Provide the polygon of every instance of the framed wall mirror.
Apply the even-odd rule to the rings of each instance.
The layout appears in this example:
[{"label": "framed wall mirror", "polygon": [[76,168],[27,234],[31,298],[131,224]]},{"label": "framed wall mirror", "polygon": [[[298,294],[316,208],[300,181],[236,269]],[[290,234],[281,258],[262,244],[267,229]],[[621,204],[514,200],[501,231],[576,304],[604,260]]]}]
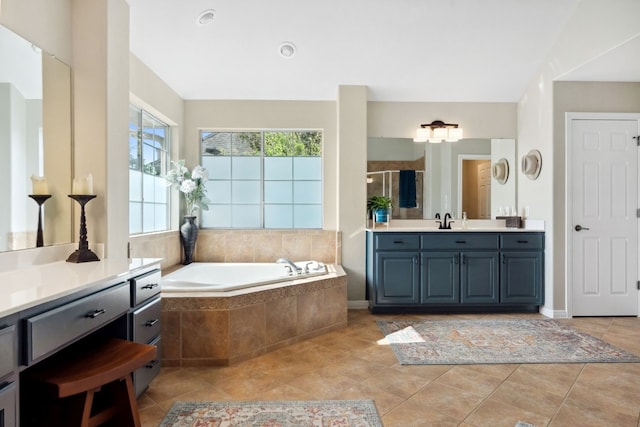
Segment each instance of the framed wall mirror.
[{"label": "framed wall mirror", "polygon": [[71,72],[70,67],[0,24],[0,129],[0,196],[8,208],[0,210],[0,252],[35,247],[38,222],[38,204],[28,196],[32,193],[31,175],[45,176],[51,196],[43,205],[43,237],[44,245],[68,243],[73,240],[72,227],[72,201],[66,196],[70,193],[72,168],[71,115]]},{"label": "framed wall mirror", "polygon": [[[502,159],[514,166],[516,158],[516,145],[514,139],[463,139],[456,142],[430,143],[414,143],[412,139],[404,138],[385,138],[369,137],[368,141],[367,160],[367,197],[374,195],[384,195],[393,198],[392,219],[433,219],[438,212],[441,216],[448,212],[458,219],[464,211],[469,219],[490,219],[509,208],[516,206],[516,174],[512,173],[503,183],[498,183],[492,176],[492,165]],[[405,207],[402,199],[406,199],[404,192],[408,188],[413,193],[415,187],[415,207]],[[407,184],[406,173],[402,180],[400,170],[410,170],[409,179],[415,179],[415,184]]]}]

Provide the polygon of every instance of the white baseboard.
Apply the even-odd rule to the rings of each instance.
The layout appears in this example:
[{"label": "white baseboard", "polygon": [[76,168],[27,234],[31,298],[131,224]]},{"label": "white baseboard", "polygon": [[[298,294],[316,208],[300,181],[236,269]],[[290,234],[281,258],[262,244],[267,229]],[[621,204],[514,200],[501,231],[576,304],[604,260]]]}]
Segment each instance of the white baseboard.
[{"label": "white baseboard", "polygon": [[348,309],[367,309],[369,308],[369,304],[368,300],[349,300],[348,299],[347,304]]},{"label": "white baseboard", "polygon": [[544,306],[540,308],[540,313],[545,316],[551,318],[569,318],[568,313],[564,310],[553,310]]}]

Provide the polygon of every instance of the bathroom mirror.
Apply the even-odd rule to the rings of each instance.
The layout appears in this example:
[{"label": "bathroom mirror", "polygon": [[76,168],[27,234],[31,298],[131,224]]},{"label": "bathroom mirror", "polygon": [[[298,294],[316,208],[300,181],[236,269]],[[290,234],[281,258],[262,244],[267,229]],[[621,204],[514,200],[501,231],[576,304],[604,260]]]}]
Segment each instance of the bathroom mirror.
[{"label": "bathroom mirror", "polygon": [[[516,145],[514,139],[465,139],[455,142],[444,142],[439,144],[425,143],[414,143],[412,139],[402,138],[381,138],[369,137],[368,141],[367,160],[367,197],[374,195],[386,195],[395,200],[391,216],[396,219],[433,219],[438,212],[442,216],[446,211],[459,217],[464,210],[469,219],[484,219],[495,218],[500,212],[516,206],[516,174],[512,173],[502,185],[491,178],[491,170],[493,163],[503,158],[514,166],[516,157]],[[411,196],[415,187],[415,207],[402,207],[406,200],[400,200],[401,193],[410,188]],[[411,170],[416,183],[407,185],[406,178],[400,179],[400,170]]]},{"label": "bathroom mirror", "polygon": [[71,184],[71,72],[70,67],[40,49],[0,24],[0,108],[0,195],[6,206],[0,210],[0,252],[35,247],[38,222],[38,204],[28,196],[32,191],[31,175],[45,175],[51,197],[43,205],[43,237],[44,245],[68,243],[73,240],[72,227],[72,202],[68,197]]}]

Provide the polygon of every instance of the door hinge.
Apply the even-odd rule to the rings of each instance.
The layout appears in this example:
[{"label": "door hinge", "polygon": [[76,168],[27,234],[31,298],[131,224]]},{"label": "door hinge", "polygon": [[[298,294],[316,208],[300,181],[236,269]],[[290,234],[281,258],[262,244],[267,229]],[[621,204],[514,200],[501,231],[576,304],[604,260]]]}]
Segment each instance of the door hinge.
[{"label": "door hinge", "polygon": [[634,136],[633,139],[635,139],[638,147],[639,145],[640,147],[640,136]]},{"label": "door hinge", "polygon": [[639,219],[640,217],[640,209],[639,207],[636,211],[636,214]]},{"label": "door hinge", "polygon": [[640,281],[637,281],[637,289],[640,290]]}]

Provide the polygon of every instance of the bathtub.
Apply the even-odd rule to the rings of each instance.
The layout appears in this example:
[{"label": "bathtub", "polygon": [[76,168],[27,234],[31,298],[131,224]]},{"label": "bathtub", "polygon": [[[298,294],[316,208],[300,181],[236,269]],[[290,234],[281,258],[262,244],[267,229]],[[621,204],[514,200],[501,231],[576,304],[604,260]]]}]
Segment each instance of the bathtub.
[{"label": "bathtub", "polygon": [[193,263],[163,277],[161,286],[162,292],[224,292],[301,279],[327,274],[327,267],[322,263],[314,261],[303,261],[295,263],[302,273],[298,274],[292,274],[291,269],[287,264],[271,263]]},{"label": "bathtub", "polygon": [[[167,367],[228,365],[252,358],[264,353],[332,331],[346,327],[348,323],[347,292],[347,276],[342,267],[336,264],[312,264],[309,274],[291,276],[284,266],[274,263],[192,263],[164,276],[162,280],[162,364]],[[266,271],[281,277],[265,277],[263,273],[256,276],[255,270]],[[306,262],[296,263],[304,269]],[[220,285],[224,277],[228,283]]]}]

